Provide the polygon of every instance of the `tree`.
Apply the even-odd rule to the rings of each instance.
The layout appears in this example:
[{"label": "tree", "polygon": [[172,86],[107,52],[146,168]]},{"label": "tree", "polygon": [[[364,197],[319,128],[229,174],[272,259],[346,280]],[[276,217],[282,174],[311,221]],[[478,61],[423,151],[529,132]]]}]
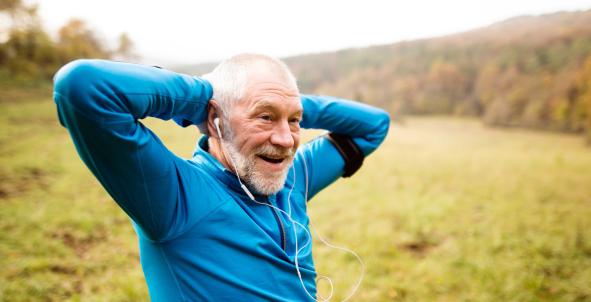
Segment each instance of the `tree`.
[{"label": "tree", "polygon": [[23,8],[23,5],[22,0],[0,0],[0,11],[5,11],[12,12],[17,10]]},{"label": "tree", "polygon": [[129,35],[124,32],[119,35],[118,42],[118,46],[114,53],[114,58],[116,59],[128,61],[136,61],[139,57],[135,52],[134,48],[134,44]]},{"label": "tree", "polygon": [[72,19],[60,29],[58,35],[58,49],[61,59],[65,62],[79,58],[109,58],[109,53],[102,45],[93,32],[89,29],[84,21],[79,19]]},{"label": "tree", "polygon": [[7,35],[12,29],[18,28],[22,29],[30,27],[40,27],[40,23],[37,14],[37,5],[26,5],[20,0],[0,0],[0,22],[5,23],[8,25],[0,29],[0,35],[3,35],[5,39]]},{"label": "tree", "polygon": [[584,126],[588,143],[591,143],[591,55],[589,55],[586,60],[581,71],[579,73],[576,81],[575,104],[575,111],[578,118]]},{"label": "tree", "polygon": [[53,73],[53,69],[58,63],[57,54],[53,43],[46,33],[38,27],[23,29],[13,29],[10,33],[8,41],[2,45],[4,50],[4,56],[0,58],[0,64],[4,65],[11,74],[24,76],[30,78],[36,78],[48,76]]},{"label": "tree", "polygon": [[37,6],[26,6],[21,0],[0,0],[0,17],[8,26],[0,31],[3,40],[0,44],[0,69],[4,69],[14,76],[29,78],[36,78],[44,76],[50,72],[47,67],[55,65],[57,57],[55,51],[53,43],[43,29],[37,14]]}]

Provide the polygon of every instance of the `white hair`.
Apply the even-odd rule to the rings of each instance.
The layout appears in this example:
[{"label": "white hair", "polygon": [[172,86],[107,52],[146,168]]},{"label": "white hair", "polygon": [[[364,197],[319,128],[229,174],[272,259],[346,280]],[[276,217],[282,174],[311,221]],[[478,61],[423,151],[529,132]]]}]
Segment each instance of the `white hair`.
[{"label": "white hair", "polygon": [[[272,74],[287,85],[298,91],[296,79],[285,63],[278,59],[266,55],[258,54],[246,53],[237,55],[223,61],[211,72],[202,76],[202,78],[210,82],[213,88],[213,97],[219,104],[222,116],[220,118],[224,121],[228,121],[231,107],[244,97],[245,92],[249,77],[255,73],[263,72]],[[206,121],[198,126],[201,132],[208,135]],[[224,132],[232,132],[228,127],[224,127]]]}]

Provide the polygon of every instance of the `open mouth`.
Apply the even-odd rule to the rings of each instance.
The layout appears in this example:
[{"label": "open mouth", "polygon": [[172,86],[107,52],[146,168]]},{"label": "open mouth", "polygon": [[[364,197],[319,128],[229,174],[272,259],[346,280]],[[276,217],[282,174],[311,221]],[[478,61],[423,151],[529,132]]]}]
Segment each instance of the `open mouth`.
[{"label": "open mouth", "polygon": [[286,159],[282,157],[276,158],[274,158],[262,155],[259,155],[257,156],[267,162],[275,164],[278,164],[284,161]]}]

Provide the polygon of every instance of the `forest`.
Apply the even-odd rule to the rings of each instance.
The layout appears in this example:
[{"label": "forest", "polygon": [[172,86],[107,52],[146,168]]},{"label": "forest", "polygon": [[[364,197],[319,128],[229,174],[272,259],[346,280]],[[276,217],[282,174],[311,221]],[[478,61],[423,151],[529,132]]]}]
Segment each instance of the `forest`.
[{"label": "forest", "polygon": [[[402,121],[406,115],[447,115],[480,117],[488,126],[523,127],[584,134],[591,142],[591,10],[572,12],[561,12],[537,16],[520,16],[471,31],[438,38],[398,42],[391,44],[284,58],[297,77],[302,92],[336,95],[379,106],[390,111],[395,121]],[[0,0],[0,15],[10,25],[0,31],[0,77],[3,86],[21,85],[39,81],[48,83],[58,67],[76,58],[107,58],[123,60],[137,59],[131,38],[125,33],[121,33],[115,47],[109,48],[83,20],[73,19],[62,27],[55,38],[49,35],[38,19],[36,6],[26,5],[20,0]],[[214,63],[166,67],[179,71],[198,75],[210,71]]]},{"label": "forest", "polygon": [[487,125],[502,126],[516,126],[581,133],[585,133],[591,140],[591,10],[576,12],[561,12],[547,15],[518,17],[468,32],[437,38],[402,42],[394,44],[288,58],[287,61],[298,77],[302,90],[325,94],[335,94],[385,107],[395,118],[409,114],[438,114],[481,117]]},{"label": "forest", "polygon": [[112,48],[106,47],[107,43],[81,19],[72,19],[61,27],[54,38],[45,28],[38,15],[38,7],[34,5],[29,5],[20,0],[0,0],[0,19],[2,26],[0,30],[0,84],[6,88],[11,87],[17,89],[25,86],[36,86],[50,82],[53,75],[60,67],[68,62],[78,58],[133,59],[137,57],[133,52],[133,42],[127,33],[120,33],[116,46]]},{"label": "forest", "polygon": [[[398,42],[393,44],[290,57],[285,59],[296,75],[301,91],[312,93],[336,95],[380,106],[390,111],[394,121],[402,121],[405,115],[446,115],[480,117],[487,125],[507,127],[523,127],[584,134],[591,140],[591,10],[574,12],[560,12],[537,16],[520,16],[481,28],[448,36],[428,39]],[[214,67],[214,63],[183,66],[178,69],[193,74],[202,74]]]}]

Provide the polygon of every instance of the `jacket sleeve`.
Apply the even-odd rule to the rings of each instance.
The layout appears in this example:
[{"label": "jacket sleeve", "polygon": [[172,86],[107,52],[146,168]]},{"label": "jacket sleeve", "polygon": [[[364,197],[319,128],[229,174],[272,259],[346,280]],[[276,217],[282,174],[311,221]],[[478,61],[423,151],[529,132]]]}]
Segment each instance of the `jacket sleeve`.
[{"label": "jacket sleeve", "polygon": [[[315,129],[323,129],[332,132],[346,135],[352,138],[366,157],[380,145],[387,135],[390,124],[390,118],[388,113],[381,109],[357,102],[326,96],[301,95],[301,99],[304,110],[303,118],[300,124],[302,128]],[[333,144],[323,135],[300,147],[298,156],[303,166],[297,168],[306,175],[306,190],[310,199],[317,193],[343,175],[344,169],[344,159]]]},{"label": "jacket sleeve", "polygon": [[[138,120],[149,116],[167,120],[172,118],[183,126],[200,123],[205,119],[207,104],[212,94],[211,85],[205,80],[152,67],[99,60],[77,60],[62,67],[54,77],[54,97],[60,122],[67,129],[82,160],[118,204],[151,240],[163,240],[187,227],[188,223],[199,218],[190,216],[206,212],[208,206],[205,201],[197,204],[188,202],[187,198],[203,187],[203,179],[187,161],[176,156],[166,148],[156,135]],[[189,207],[201,207],[200,211],[192,211]]]}]

